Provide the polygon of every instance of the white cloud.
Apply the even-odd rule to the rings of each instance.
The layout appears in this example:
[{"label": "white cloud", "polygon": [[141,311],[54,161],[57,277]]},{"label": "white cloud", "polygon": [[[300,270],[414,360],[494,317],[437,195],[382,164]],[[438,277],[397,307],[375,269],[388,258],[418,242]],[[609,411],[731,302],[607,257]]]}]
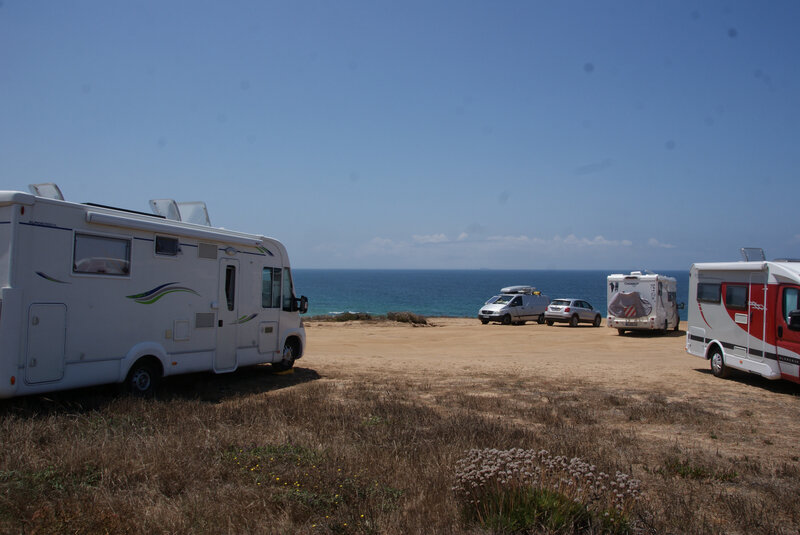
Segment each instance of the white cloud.
[{"label": "white cloud", "polygon": [[612,247],[617,247],[621,246],[628,247],[632,245],[631,240],[609,240],[600,235],[596,236],[592,239],[584,237],[583,238],[579,238],[572,233],[563,239],[558,236],[554,237],[553,241],[557,243],[560,242],[567,245],[583,247],[587,246],[592,247],[601,247],[605,246]]},{"label": "white cloud", "polygon": [[671,244],[659,242],[658,240],[654,238],[650,238],[648,241],[648,245],[652,247],[664,248],[669,249],[675,248],[675,246]]},{"label": "white cloud", "polygon": [[469,236],[467,233],[463,232],[458,236],[457,241],[462,241],[466,240]]},{"label": "white cloud", "polygon": [[439,234],[427,235],[416,235],[412,236],[413,242],[420,244],[443,243],[448,241],[448,237],[444,234],[440,233]]}]

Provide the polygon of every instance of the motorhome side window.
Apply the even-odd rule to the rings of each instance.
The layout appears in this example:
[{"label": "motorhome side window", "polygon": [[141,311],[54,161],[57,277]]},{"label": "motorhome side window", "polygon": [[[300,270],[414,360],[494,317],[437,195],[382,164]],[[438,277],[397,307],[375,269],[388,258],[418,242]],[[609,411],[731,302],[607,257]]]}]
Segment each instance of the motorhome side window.
[{"label": "motorhome side window", "polygon": [[130,273],[131,241],[127,239],[76,233],[75,236],[73,256],[73,272],[79,273],[113,275],[126,276]]},{"label": "motorhome side window", "polygon": [[789,314],[795,310],[800,309],[800,290],[797,288],[785,288],[783,291],[783,316],[787,324],[790,322]]},{"label": "motorhome side window", "polygon": [[719,304],[721,295],[721,284],[703,283],[698,283],[697,288],[697,298],[698,302],[715,303]]},{"label": "motorhome side window", "polygon": [[744,285],[729,285],[726,287],[725,298],[725,304],[727,308],[747,310],[747,300],[748,288]]},{"label": "motorhome side window", "polygon": [[279,308],[281,304],[280,296],[281,282],[281,268],[264,267],[262,271],[262,308]]},{"label": "motorhome side window", "polygon": [[177,256],[179,249],[179,244],[177,238],[161,236],[156,236],[155,243],[155,252],[157,255],[170,256]]},{"label": "motorhome side window", "polygon": [[236,277],[236,270],[235,266],[230,265],[226,267],[225,280],[225,292],[228,312],[235,310],[235,299]]},{"label": "motorhome side window", "polygon": [[293,294],[292,289],[292,282],[290,270],[289,268],[284,268],[284,273],[282,286],[283,294],[283,307],[282,307],[284,311],[292,311]]}]

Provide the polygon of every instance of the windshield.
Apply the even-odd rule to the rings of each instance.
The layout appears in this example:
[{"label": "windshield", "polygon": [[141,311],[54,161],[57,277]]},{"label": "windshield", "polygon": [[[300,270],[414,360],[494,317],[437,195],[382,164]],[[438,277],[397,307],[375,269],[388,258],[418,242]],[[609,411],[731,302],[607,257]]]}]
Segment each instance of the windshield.
[{"label": "windshield", "polygon": [[494,296],[485,302],[485,304],[491,304],[495,302],[498,298],[500,296]]},{"label": "windshield", "polygon": [[494,303],[497,304],[506,304],[510,302],[513,298],[514,296],[505,295],[501,295],[496,299]]},{"label": "windshield", "polygon": [[555,300],[553,301],[552,301],[551,305],[562,306],[567,306],[571,303],[567,300]]}]

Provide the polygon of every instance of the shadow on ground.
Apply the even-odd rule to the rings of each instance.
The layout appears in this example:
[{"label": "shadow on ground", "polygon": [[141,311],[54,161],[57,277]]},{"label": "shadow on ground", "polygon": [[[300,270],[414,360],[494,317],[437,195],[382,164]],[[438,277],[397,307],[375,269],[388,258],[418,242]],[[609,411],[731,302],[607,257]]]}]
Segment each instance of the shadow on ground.
[{"label": "shadow on ground", "polygon": [[[154,403],[168,402],[174,400],[198,400],[210,403],[219,403],[231,398],[264,393],[292,387],[319,379],[320,375],[315,370],[295,367],[288,373],[274,373],[269,364],[243,368],[231,373],[217,375],[209,372],[183,375],[165,378],[150,401]],[[0,418],[6,415],[13,415],[26,418],[68,413],[79,414],[103,409],[115,401],[129,395],[123,392],[120,385],[114,384],[0,400]]]}]

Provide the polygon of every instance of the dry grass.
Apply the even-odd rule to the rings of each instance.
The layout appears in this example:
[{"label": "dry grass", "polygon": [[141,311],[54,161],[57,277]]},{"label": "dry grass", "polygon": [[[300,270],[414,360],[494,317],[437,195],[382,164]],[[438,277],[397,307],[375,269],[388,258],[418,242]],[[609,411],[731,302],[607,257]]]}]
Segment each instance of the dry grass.
[{"label": "dry grass", "polygon": [[[798,462],[775,464],[737,454],[736,443],[751,430],[746,419],[732,418],[720,407],[698,406],[640,390],[606,391],[577,381],[573,384],[521,381],[511,373],[489,375],[457,382],[342,376],[321,377],[312,370],[300,368],[292,375],[271,375],[266,365],[224,376],[196,375],[166,381],[156,401],[119,397],[110,389],[93,389],[0,402],[2,447],[0,451],[0,532],[8,533],[492,533],[463,515],[464,504],[453,490],[458,462],[472,448],[547,450],[553,454],[581,458],[608,474],[622,471],[639,480],[641,496],[628,515],[632,533],[796,533],[800,520]],[[694,434],[699,438],[693,448],[680,447],[671,437],[677,432]],[[547,533],[559,530],[543,527],[530,532]]]}]

